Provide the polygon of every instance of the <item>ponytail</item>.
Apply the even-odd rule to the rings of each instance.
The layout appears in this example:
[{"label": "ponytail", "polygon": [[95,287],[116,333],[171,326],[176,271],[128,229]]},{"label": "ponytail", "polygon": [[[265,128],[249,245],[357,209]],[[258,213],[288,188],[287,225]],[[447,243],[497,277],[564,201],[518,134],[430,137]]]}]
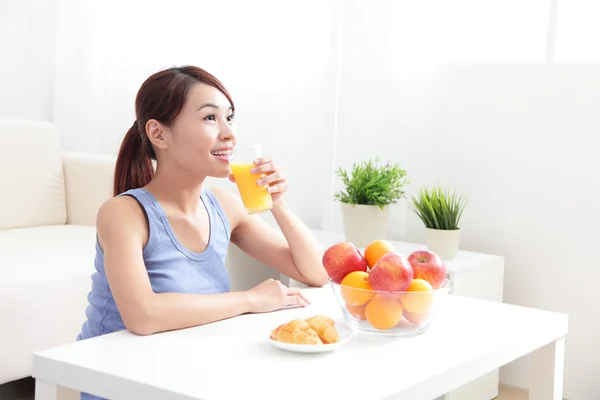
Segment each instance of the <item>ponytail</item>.
[{"label": "ponytail", "polygon": [[154,173],[151,156],[153,152],[148,150],[149,145],[143,138],[144,133],[139,130],[136,120],[128,131],[121,145],[115,167],[113,195],[116,196],[131,189],[143,187],[151,181]]}]

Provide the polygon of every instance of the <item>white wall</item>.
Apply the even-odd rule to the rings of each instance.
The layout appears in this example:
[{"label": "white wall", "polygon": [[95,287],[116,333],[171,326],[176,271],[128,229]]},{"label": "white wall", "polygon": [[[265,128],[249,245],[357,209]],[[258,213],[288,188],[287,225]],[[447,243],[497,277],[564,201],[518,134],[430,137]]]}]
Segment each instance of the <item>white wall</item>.
[{"label": "white wall", "polygon": [[[567,313],[570,317],[570,333],[566,343],[565,397],[571,399],[596,399],[600,393],[600,383],[594,376],[599,363],[597,338],[600,334],[600,326],[593,317],[592,307],[600,302],[600,294],[595,287],[600,278],[600,253],[595,251],[600,233],[600,184],[596,176],[600,163],[595,153],[600,146],[600,121],[595,100],[600,90],[600,67],[587,65],[536,65],[517,67],[492,65],[484,66],[447,67],[436,70],[436,85],[426,93],[431,103],[422,110],[422,123],[414,129],[410,145],[410,162],[414,180],[425,183],[441,182],[456,187],[471,198],[464,217],[462,248],[504,255],[506,259],[505,302]],[[524,362],[503,369],[501,379],[508,383],[527,388],[527,375]],[[424,241],[422,223],[411,214],[407,233],[410,239]]]},{"label": "white wall", "polygon": [[[494,41],[485,29],[479,29],[478,35],[489,39],[484,51],[468,42],[454,52],[434,52],[420,65],[409,60],[420,49],[402,40],[407,35],[397,35],[392,41],[402,54],[390,64],[395,71],[393,85],[399,110],[406,110],[410,133],[408,164],[415,192],[419,184],[440,183],[455,187],[471,198],[462,223],[464,249],[500,254],[506,256],[505,302],[567,313],[570,317],[570,333],[567,339],[564,397],[572,400],[600,398],[600,383],[595,377],[598,361],[600,326],[593,318],[592,306],[600,302],[600,295],[593,285],[600,279],[600,254],[594,251],[600,232],[600,184],[594,173],[600,169],[600,160],[594,156],[600,145],[597,97],[600,90],[600,65],[596,64],[600,52],[593,44],[598,38],[598,29],[585,14],[599,15],[600,8],[589,3],[560,1],[556,18],[552,16],[552,2],[539,2],[524,12],[504,13],[505,19],[495,17],[482,25],[491,29],[500,24],[512,27],[504,41]],[[526,357],[502,369],[501,381],[521,387],[528,387]],[[420,30],[432,44],[459,46],[452,33],[426,25]],[[424,242],[423,224],[410,212],[407,218],[407,240]],[[526,13],[531,24],[519,22]],[[458,19],[455,14],[446,15],[446,20]],[[540,33],[547,29],[549,41]]]},{"label": "white wall", "polygon": [[56,20],[56,2],[52,0],[31,0],[25,1],[7,0],[0,2],[0,118],[18,118],[52,120],[53,108],[53,88]]}]

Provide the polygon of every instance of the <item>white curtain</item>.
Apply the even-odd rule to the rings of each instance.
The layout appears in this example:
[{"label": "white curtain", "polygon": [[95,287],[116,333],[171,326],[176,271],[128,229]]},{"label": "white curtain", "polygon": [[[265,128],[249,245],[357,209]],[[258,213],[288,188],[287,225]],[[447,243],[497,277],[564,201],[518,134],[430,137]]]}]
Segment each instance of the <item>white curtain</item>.
[{"label": "white curtain", "polygon": [[163,1],[95,1],[59,0],[58,45],[55,102],[55,120],[62,134],[63,148],[115,154],[126,131],[134,120],[134,102],[136,93],[143,81],[154,72],[171,66],[189,64],[200,66],[217,76],[231,92],[237,108],[236,120],[239,143],[258,143],[285,168],[296,190],[289,200],[301,216],[314,226],[318,225],[320,216],[315,205],[323,201],[330,181],[323,172],[331,169],[335,104],[335,30],[331,30],[339,20],[339,1],[309,0],[303,2],[179,0],[167,3]]}]

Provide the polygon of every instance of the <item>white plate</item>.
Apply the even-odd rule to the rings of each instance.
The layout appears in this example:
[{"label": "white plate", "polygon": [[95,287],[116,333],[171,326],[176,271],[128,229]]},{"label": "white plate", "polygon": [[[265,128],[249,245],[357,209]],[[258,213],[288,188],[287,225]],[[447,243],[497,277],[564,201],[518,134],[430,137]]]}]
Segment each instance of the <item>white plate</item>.
[{"label": "white plate", "polygon": [[295,344],[277,341],[270,338],[268,339],[273,346],[287,351],[303,353],[317,353],[335,350],[345,345],[351,340],[352,336],[351,332],[343,325],[336,323],[336,328],[338,332],[339,339],[338,342],[330,344],[315,345],[311,344]]}]

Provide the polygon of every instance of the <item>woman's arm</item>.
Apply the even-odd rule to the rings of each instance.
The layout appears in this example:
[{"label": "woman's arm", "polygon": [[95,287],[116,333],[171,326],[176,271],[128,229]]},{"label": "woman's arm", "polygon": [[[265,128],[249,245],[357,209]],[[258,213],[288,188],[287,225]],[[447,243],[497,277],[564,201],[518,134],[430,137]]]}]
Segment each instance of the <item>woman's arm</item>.
[{"label": "woman's arm", "polygon": [[104,267],[112,293],[126,328],[131,332],[142,335],[194,326],[225,319],[245,313],[270,311],[294,304],[307,305],[298,289],[285,287],[277,281],[269,280],[247,291],[203,295],[179,293],[155,293],[152,289],[147,271],[143,259],[142,250],[148,239],[148,230],[145,215],[135,199],[124,196],[111,199],[100,208],[97,219],[98,238],[104,253]]},{"label": "woman's arm", "polygon": [[305,279],[300,279],[301,282],[314,286],[322,286],[328,283],[328,276],[322,264],[323,251],[322,247],[314,235],[308,228],[296,215],[292,213],[282,199],[276,203],[271,211],[287,242],[289,251],[294,265],[299,273]]},{"label": "woman's arm", "polygon": [[289,210],[282,199],[275,203],[271,211],[283,234],[283,236],[257,216],[248,214],[239,198],[223,190],[217,189],[212,189],[228,216],[232,230],[231,241],[247,254],[261,262],[295,280],[310,286],[324,286],[328,281],[328,276],[322,264],[323,249],[312,233],[300,219]]}]

